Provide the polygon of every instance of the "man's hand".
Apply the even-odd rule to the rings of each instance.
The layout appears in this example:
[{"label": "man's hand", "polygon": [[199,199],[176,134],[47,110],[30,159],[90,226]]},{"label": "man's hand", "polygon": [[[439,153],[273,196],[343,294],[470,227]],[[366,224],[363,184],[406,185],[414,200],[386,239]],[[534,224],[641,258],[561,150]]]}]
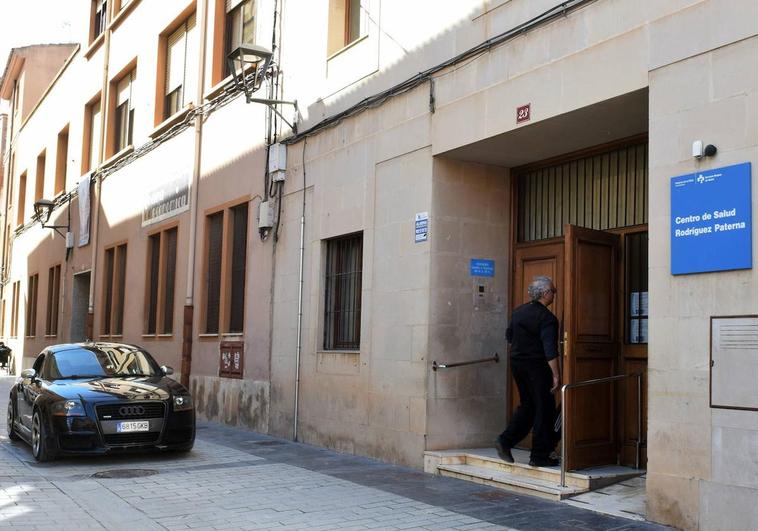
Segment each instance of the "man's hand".
[{"label": "man's hand", "polygon": [[552,379],[552,387],[550,390],[551,393],[554,393],[559,389],[560,385],[560,378],[558,374],[554,373],[553,372]]},{"label": "man's hand", "polygon": [[552,374],[552,387],[550,390],[551,393],[555,393],[560,386],[560,372],[558,358],[555,358],[548,361]]}]

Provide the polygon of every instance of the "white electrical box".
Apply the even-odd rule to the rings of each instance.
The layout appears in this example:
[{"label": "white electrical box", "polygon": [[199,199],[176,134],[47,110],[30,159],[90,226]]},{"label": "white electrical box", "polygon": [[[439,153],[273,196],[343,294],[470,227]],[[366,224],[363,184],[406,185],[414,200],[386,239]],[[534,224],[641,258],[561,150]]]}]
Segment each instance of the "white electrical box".
[{"label": "white electrical box", "polygon": [[[287,146],[280,143],[269,145],[269,154],[268,171],[272,174],[278,172],[282,172],[286,171]],[[284,180],[282,175],[281,180]]]},{"label": "white electrical box", "polygon": [[258,225],[259,229],[265,229],[273,227],[274,215],[274,211],[273,206],[271,201],[265,201],[260,203],[259,212],[259,220]]}]

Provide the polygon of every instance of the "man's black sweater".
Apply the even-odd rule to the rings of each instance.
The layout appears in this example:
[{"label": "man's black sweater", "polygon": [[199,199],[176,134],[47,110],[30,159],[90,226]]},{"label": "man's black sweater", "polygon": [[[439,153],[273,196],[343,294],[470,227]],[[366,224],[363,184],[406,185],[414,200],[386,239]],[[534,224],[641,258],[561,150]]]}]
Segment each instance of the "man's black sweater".
[{"label": "man's black sweater", "polygon": [[535,360],[552,360],[558,356],[557,344],[559,324],[555,315],[539,302],[533,301],[518,307],[514,310],[505,336],[511,345],[511,358],[518,361]]}]

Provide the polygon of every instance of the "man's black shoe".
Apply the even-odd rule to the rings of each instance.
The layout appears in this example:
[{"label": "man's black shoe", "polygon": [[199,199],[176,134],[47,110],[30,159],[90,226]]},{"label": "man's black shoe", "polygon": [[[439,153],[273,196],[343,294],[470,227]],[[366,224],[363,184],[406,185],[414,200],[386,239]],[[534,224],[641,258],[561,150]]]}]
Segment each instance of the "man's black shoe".
[{"label": "man's black shoe", "polygon": [[531,458],[529,462],[529,466],[540,467],[552,467],[557,466],[561,463],[558,459],[554,459],[549,457],[543,458]]},{"label": "man's black shoe", "polygon": [[504,461],[510,463],[514,463],[514,459],[511,452],[510,448],[504,446],[498,438],[495,442],[495,447],[497,450],[498,456]]}]

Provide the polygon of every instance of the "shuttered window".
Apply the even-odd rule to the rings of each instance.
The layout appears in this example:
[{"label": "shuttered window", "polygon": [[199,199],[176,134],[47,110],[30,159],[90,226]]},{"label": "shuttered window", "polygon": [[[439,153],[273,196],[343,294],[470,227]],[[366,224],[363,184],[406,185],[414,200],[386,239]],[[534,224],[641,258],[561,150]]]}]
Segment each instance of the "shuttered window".
[{"label": "shuttered window", "polygon": [[206,298],[205,333],[214,334],[219,332],[219,321],[221,288],[222,254],[223,220],[224,215],[223,211],[207,217],[207,228],[208,238],[207,249]]},{"label": "shuttered window", "polygon": [[148,237],[149,255],[148,294],[148,309],[146,334],[155,334],[156,330],[158,303],[160,264],[160,233]]},{"label": "shuttered window", "polygon": [[240,333],[244,332],[246,274],[248,235],[248,201],[209,215],[206,219],[207,243],[207,251],[205,307],[205,334],[227,333]]},{"label": "shuttered window", "polygon": [[19,309],[20,287],[20,280],[13,283],[12,295],[11,322],[11,329],[10,333],[11,337],[16,337],[18,333],[18,317]]},{"label": "shuttered window", "polygon": [[146,287],[146,311],[145,334],[149,335],[158,334],[173,334],[174,297],[175,289],[177,238],[177,228],[174,227],[152,235],[148,239],[148,273]]},{"label": "shuttered window", "polygon": [[105,269],[103,283],[103,319],[101,329],[103,335],[121,335],[123,331],[125,295],[125,286],[127,259],[127,244],[122,244],[105,250]]},{"label": "shuttered window", "polygon": [[642,142],[595,155],[578,158],[561,163],[518,172],[517,236],[520,243],[562,236],[565,223],[598,230],[605,230],[644,224],[648,222],[648,202],[647,198],[648,176],[648,163],[647,142]]},{"label": "shuttered window", "polygon": [[27,182],[27,173],[25,172],[20,175],[19,180],[18,196],[17,209],[17,225],[23,225],[25,217],[26,190]]},{"label": "shuttered window", "polygon": [[92,40],[94,41],[98,36],[102,34],[105,29],[107,21],[107,0],[93,0],[93,8],[94,12],[93,17],[93,23]]},{"label": "shuttered window", "polygon": [[245,291],[246,250],[247,240],[248,203],[244,203],[231,209],[232,227],[232,246],[231,269],[229,332],[243,332]]},{"label": "shuttered window", "polygon": [[48,274],[48,284],[47,299],[46,318],[45,335],[50,336],[56,336],[58,331],[59,300],[60,294],[61,266],[57,265],[50,268]]},{"label": "shuttered window", "polygon": [[28,337],[34,337],[36,334],[37,306],[38,296],[38,287],[39,275],[36,274],[29,277],[28,284],[27,297],[26,320],[25,324],[26,328],[26,333],[24,334]]},{"label": "shuttered window", "polygon": [[116,87],[115,129],[114,143],[115,152],[119,152],[133,143],[133,133],[134,111],[132,93],[136,72],[132,71],[119,81]]},{"label": "shuttered window", "polygon": [[326,251],[324,338],[324,350],[356,350],[360,348],[360,334],[362,274],[362,234],[353,235],[327,240]]},{"label": "shuttered window", "polygon": [[164,118],[167,118],[180,110],[195,98],[197,87],[197,75],[198,33],[196,27],[196,18],[194,13],[184,22],[168,37],[166,62]]},{"label": "shuttered window", "polygon": [[89,136],[87,159],[87,165],[84,171],[94,170],[98,165],[100,158],[101,116],[101,102],[100,99],[90,104],[87,109]]},{"label": "shuttered window", "polygon": [[254,0],[226,0],[226,28],[225,35],[226,37],[224,59],[225,76],[231,74],[226,63],[226,58],[229,53],[244,43],[255,43],[255,4]]}]

